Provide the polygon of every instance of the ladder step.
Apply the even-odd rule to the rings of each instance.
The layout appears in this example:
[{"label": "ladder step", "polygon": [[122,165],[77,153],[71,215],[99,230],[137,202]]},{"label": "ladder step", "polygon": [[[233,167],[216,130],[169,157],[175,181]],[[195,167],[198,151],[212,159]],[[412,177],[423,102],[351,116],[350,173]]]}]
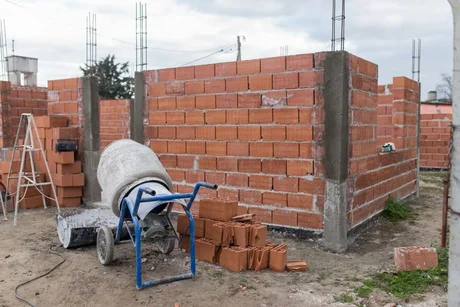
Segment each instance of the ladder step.
[{"label": "ladder step", "polygon": [[14,148],[19,151],[21,150],[30,151],[40,151],[40,148],[36,148],[26,147],[23,146],[23,147]]},{"label": "ladder step", "polygon": [[42,183],[37,183],[23,184],[19,185],[20,189],[22,187],[29,187],[42,186],[51,185],[51,182],[46,182]]}]

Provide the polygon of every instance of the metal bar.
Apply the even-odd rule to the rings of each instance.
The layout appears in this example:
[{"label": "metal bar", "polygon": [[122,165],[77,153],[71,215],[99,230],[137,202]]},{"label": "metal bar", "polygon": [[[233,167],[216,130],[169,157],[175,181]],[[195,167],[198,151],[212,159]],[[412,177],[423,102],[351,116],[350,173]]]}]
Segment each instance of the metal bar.
[{"label": "metal bar", "polygon": [[192,193],[192,197],[189,200],[189,202],[187,206],[187,210],[191,210],[190,209],[197,195],[200,188],[203,187],[215,190],[219,187],[218,186],[214,184],[210,184],[205,182],[200,182],[196,184],[194,189]]},{"label": "metal bar", "polygon": [[412,80],[415,80],[415,39],[413,39],[412,42]]},{"label": "metal bar", "polygon": [[20,129],[23,123],[23,116],[21,116],[17,132],[16,131],[15,143],[14,141],[12,156],[9,169],[8,176],[7,185],[6,187],[8,191],[9,189],[10,175],[12,170],[12,166],[14,159],[15,153],[17,149],[17,145],[19,138]]},{"label": "metal bar", "polygon": [[[128,209],[134,226],[135,233],[133,245],[134,244],[136,256],[136,288],[140,290],[147,287],[192,278],[195,276],[196,270],[195,247],[195,224],[193,216],[189,209],[201,186],[213,189],[217,189],[217,185],[210,184],[204,182],[196,183],[193,193],[166,195],[160,195],[145,199],[141,199],[144,193],[151,194],[153,193],[144,188],[139,189],[137,193],[134,205],[127,199],[123,199],[117,229],[115,240],[116,244],[120,242],[123,223],[126,219],[127,211]],[[190,238],[190,273],[169,277],[157,280],[153,280],[142,282],[141,239],[141,228],[138,220],[137,213],[140,203],[160,200],[173,200],[180,199],[183,198],[194,198],[189,200],[189,206],[182,206],[189,220]],[[131,232],[130,233],[128,228],[128,232],[132,241],[133,239]]]},{"label": "metal bar", "polygon": [[115,242],[116,243],[118,243],[120,241],[123,224],[123,222],[126,210],[127,204],[126,206],[127,199],[123,199],[121,207],[119,219],[116,233]]},{"label": "metal bar", "polygon": [[[23,151],[22,154],[21,162],[20,166],[18,182],[15,201],[15,208],[13,224],[15,227],[17,224],[17,218],[18,210],[20,199],[20,192],[22,176],[24,170],[24,166],[26,151]],[[24,143],[26,141],[29,136],[29,129],[26,129],[26,134],[24,139]],[[25,119],[25,125],[27,125],[27,121]],[[19,126],[18,133],[19,133],[20,128]],[[23,114],[21,117],[25,117]],[[14,156],[11,158],[14,159]]]},{"label": "metal bar", "polygon": [[9,56],[8,55],[7,40],[6,25],[6,23],[4,19],[3,22],[3,26],[4,34],[5,50],[5,57]]},{"label": "metal bar", "polygon": [[86,65],[89,66],[88,63],[88,17],[86,17]]},{"label": "metal bar", "polygon": [[140,232],[140,228],[137,222],[137,216],[133,216],[132,210],[131,213],[133,220],[135,224],[135,237],[136,245],[135,243],[136,261],[136,285],[139,290],[142,286],[142,271],[141,264],[142,266],[141,259],[141,247]]},{"label": "metal bar", "polygon": [[3,80],[5,72],[5,60],[4,54],[3,35],[3,25],[1,19],[0,22],[0,80]]},{"label": "metal bar", "polygon": [[144,8],[142,3],[140,3],[141,16],[140,19],[140,47],[141,67],[141,71],[143,71],[144,57],[143,51],[144,39],[144,32],[143,34],[144,28],[144,17],[143,8]]},{"label": "metal bar", "polygon": [[190,211],[183,208],[189,220],[190,232],[190,267],[191,273],[184,274],[163,278],[164,279],[145,281],[147,282],[142,282],[142,273],[141,250],[140,227],[136,227],[136,288],[140,290],[147,287],[152,286],[178,281],[186,279],[194,278],[196,271],[195,248],[195,230],[194,219]]},{"label": "metal bar", "polygon": [[131,228],[130,230],[126,221],[124,223],[125,228],[126,227],[128,235],[129,235],[130,240],[134,247],[135,244],[134,237],[131,231]]},{"label": "metal bar", "polygon": [[[31,184],[21,184],[21,187],[26,187],[43,186],[52,185],[52,183],[48,182],[34,182]],[[21,178],[26,179],[32,182],[29,178],[23,177]],[[14,179],[13,177],[12,179]]]},{"label": "metal bar", "polygon": [[418,85],[418,91],[417,118],[417,150],[416,177],[417,175],[416,182],[416,198],[420,197],[420,158],[421,152],[420,148],[421,140],[421,129],[420,125],[421,119],[421,93],[420,72],[421,50],[421,41],[422,40],[418,39],[418,57],[417,55],[418,63],[417,79]]},{"label": "metal bar", "polygon": [[335,33],[335,27],[336,23],[335,19],[336,5],[336,0],[332,0],[333,4],[332,15],[332,29],[331,46],[331,51],[335,51],[335,38],[336,40]]},{"label": "metal bar", "polygon": [[440,243],[441,248],[445,248],[447,245],[447,226],[448,212],[448,208],[449,192],[450,178],[448,177],[447,179],[443,180],[443,195],[442,214],[442,218],[441,239],[441,245]]},{"label": "metal bar", "polygon": [[342,0],[342,9],[341,32],[341,48],[342,52],[344,50],[345,38],[345,0]]},{"label": "metal bar", "polygon": [[94,17],[95,21],[94,29],[95,43],[94,49],[95,47],[95,65],[97,65],[97,22],[96,20],[97,16],[95,13]]},{"label": "metal bar", "polygon": [[150,286],[155,286],[157,285],[169,283],[182,280],[194,278],[194,274],[190,273],[186,273],[188,274],[184,274],[170,277],[162,278],[164,279],[154,280],[148,281],[144,283],[142,283],[140,287],[137,288],[140,290]]},{"label": "metal bar", "polygon": [[421,40],[419,37],[418,42],[418,82],[420,82],[421,63]]},{"label": "metal bar", "polygon": [[194,219],[189,209],[186,210],[184,210],[189,220],[190,234],[190,263],[191,267],[190,267],[192,275],[194,276],[196,271],[195,262],[195,230]]},{"label": "metal bar", "polygon": [[91,13],[89,13],[88,16],[89,24],[88,33],[89,39],[88,44],[89,56],[88,61],[90,69],[90,75],[92,75],[92,38],[92,24]]}]

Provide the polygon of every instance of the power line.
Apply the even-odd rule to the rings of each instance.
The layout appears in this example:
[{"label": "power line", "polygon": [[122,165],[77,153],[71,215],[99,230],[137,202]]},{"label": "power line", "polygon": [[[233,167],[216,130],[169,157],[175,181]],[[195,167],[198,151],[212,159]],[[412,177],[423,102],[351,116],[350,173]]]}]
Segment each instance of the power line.
[{"label": "power line", "polygon": [[[197,50],[185,50],[171,49],[155,47],[146,47],[149,49],[166,52],[188,53],[193,53],[206,52],[210,51],[215,50],[218,48],[223,48],[222,46],[220,47],[216,47],[207,49]],[[119,39],[111,37],[102,33],[98,32],[98,36],[101,37],[105,38],[118,42],[134,46],[136,46],[136,44],[134,43]],[[80,30],[80,27],[76,27],[76,26],[58,19],[48,16],[45,17],[48,18],[48,19],[66,24],[68,26],[75,29]],[[3,0],[6,2],[23,9],[26,10],[30,11],[31,10],[22,5],[16,3],[10,0]]]},{"label": "power line", "polygon": [[218,53],[224,52],[226,49],[237,45],[234,44],[232,45],[227,46],[224,48],[222,48],[217,51],[214,52],[207,55],[194,60],[179,66],[185,66],[196,62],[209,57],[214,55]]}]

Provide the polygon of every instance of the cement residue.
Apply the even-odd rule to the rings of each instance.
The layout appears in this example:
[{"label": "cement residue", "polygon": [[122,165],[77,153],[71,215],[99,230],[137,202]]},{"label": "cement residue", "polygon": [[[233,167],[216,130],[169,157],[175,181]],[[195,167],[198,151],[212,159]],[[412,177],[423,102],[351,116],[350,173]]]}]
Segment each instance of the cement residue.
[{"label": "cement residue", "polygon": [[278,99],[265,96],[267,95],[262,95],[262,106],[279,107],[286,106],[286,98],[280,98]]},{"label": "cement residue", "polygon": [[101,225],[112,226],[116,226],[118,222],[118,218],[114,215],[111,209],[105,209],[100,208],[96,209],[89,209],[70,211],[60,214],[66,220],[67,224],[74,228],[91,227],[97,227]]}]

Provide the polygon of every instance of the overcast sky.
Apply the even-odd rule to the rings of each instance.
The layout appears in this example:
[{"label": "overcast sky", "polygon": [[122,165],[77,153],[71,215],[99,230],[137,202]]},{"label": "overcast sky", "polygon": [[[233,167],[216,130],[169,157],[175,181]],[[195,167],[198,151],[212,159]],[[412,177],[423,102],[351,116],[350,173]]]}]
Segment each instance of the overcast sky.
[{"label": "overcast sky", "polygon": [[[223,46],[232,46],[221,52],[196,62],[200,64],[234,60],[236,56],[235,44],[237,35],[244,35],[246,40],[242,45],[242,60],[280,55],[280,46],[288,45],[289,54],[307,53],[330,49],[332,0],[148,0],[147,4],[148,36],[148,69],[179,66],[210,54]],[[85,62],[85,20],[88,12],[97,13],[98,44],[97,53],[99,58],[112,52],[120,61],[135,63],[135,1],[125,0],[94,0],[90,1],[64,0],[0,0],[0,19],[6,19],[9,55],[12,53],[10,40],[15,39],[15,54],[39,58],[39,84],[45,85],[47,80],[79,76],[79,66]],[[422,38],[421,80],[423,96],[440,82],[441,73],[452,73],[452,16],[448,0],[346,0],[346,50],[379,65],[379,84],[390,83],[393,76],[411,76],[412,38]],[[164,51],[152,48],[169,49]]]}]

